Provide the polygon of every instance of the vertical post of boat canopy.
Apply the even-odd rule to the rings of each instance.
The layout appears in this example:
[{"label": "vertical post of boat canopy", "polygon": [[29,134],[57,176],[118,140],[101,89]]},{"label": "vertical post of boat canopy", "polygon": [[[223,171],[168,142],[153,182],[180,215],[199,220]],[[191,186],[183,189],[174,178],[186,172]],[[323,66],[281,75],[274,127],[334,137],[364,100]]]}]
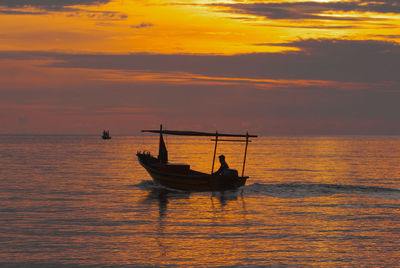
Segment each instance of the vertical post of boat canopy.
[{"label": "vertical post of boat canopy", "polygon": [[249,136],[247,131],[246,133],[246,141],[245,148],[244,157],[243,164],[242,173],[242,177],[244,176],[245,164],[246,163],[247,149],[249,140]]},{"label": "vertical post of boat canopy", "polygon": [[213,173],[215,161],[217,147],[218,139],[218,132],[216,132],[215,145],[213,157],[212,167],[211,174]]}]

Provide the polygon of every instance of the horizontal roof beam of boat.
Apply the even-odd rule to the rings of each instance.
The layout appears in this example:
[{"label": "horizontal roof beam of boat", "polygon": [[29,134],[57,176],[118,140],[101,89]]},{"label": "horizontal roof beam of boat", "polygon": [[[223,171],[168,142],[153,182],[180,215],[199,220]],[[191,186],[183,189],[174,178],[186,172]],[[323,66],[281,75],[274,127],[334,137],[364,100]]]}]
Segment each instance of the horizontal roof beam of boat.
[{"label": "horizontal roof beam of boat", "polygon": [[[246,141],[247,140],[237,140],[223,139],[218,139],[218,143],[219,141],[226,142],[246,142]],[[216,139],[211,139],[211,141],[216,141]],[[249,140],[247,142],[251,142],[253,141]]]},{"label": "horizontal roof beam of boat", "polygon": [[215,132],[215,133],[204,132],[190,131],[167,130],[142,130],[142,132],[159,133],[171,135],[175,135],[192,136],[207,136],[230,137],[258,137],[257,135],[253,135],[247,134],[249,135],[237,134],[227,134]]}]

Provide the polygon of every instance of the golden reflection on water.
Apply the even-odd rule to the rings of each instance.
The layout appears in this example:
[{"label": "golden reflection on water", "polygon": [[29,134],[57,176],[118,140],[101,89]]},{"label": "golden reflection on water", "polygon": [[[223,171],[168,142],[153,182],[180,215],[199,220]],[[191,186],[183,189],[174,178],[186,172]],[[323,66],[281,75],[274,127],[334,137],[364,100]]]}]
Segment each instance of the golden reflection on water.
[{"label": "golden reflection on water", "polygon": [[[311,265],[315,259],[323,260],[323,266],[335,266],[344,261],[347,265],[389,263],[400,256],[390,249],[393,245],[393,234],[386,229],[399,219],[393,217],[393,207],[381,208],[386,204],[379,198],[356,194],[338,194],[320,193],[320,196],[297,199],[286,199],[263,196],[246,196],[241,189],[241,194],[235,193],[230,195],[231,200],[224,200],[224,195],[210,197],[194,194],[175,204],[174,200],[169,202],[166,194],[160,204],[160,245],[164,245],[160,261],[183,259],[186,264],[195,262],[200,264],[213,263],[223,263],[227,265],[240,264],[240,258],[246,259],[248,264],[273,264],[278,260],[284,263],[293,259],[296,264]],[[249,182],[268,183],[265,177],[272,176],[273,182],[286,183],[294,182],[309,183],[319,183],[335,185],[358,185],[363,181],[368,180],[368,185],[382,186],[393,183],[398,189],[398,182],[377,179],[383,174],[387,178],[388,169],[392,170],[392,178],[398,178],[399,170],[392,159],[399,159],[399,152],[378,139],[371,139],[366,144],[364,139],[329,138],[288,139],[263,139],[254,149],[250,143],[248,172],[251,177]],[[208,170],[212,148],[209,142],[199,142],[194,145],[187,146],[170,144],[177,151],[171,156],[190,162],[195,169]],[[227,147],[223,145],[217,148],[226,155],[230,165],[238,169],[241,167],[240,146]],[[168,210],[179,211],[183,206],[190,210],[170,217],[184,226],[178,228],[169,221]],[[377,250],[388,251],[389,261],[385,262],[385,256],[377,257],[372,253]],[[176,232],[186,238],[177,240],[169,234]],[[384,162],[376,158],[380,154],[385,157]],[[184,152],[195,152],[194,157]],[[400,203],[396,201],[396,209]]]},{"label": "golden reflection on water", "polygon": [[[0,262],[21,264],[34,262],[56,264],[106,265],[195,266],[220,266],[283,265],[332,267],[377,266],[395,266],[399,260],[400,216],[400,166],[400,138],[259,138],[250,144],[246,172],[250,177],[246,186],[237,191],[196,193],[178,192],[155,186],[149,176],[137,162],[135,152],[146,149],[157,155],[157,136],[146,137],[116,137],[106,142],[93,138],[48,140],[34,139],[20,147],[22,142],[1,144],[3,154],[2,163],[8,166],[0,183],[2,208],[0,216]],[[169,137],[167,142],[171,161],[189,163],[194,169],[209,172],[212,164],[213,143],[207,139],[174,139]],[[225,154],[229,165],[241,171],[244,144],[220,145],[217,154]]]}]

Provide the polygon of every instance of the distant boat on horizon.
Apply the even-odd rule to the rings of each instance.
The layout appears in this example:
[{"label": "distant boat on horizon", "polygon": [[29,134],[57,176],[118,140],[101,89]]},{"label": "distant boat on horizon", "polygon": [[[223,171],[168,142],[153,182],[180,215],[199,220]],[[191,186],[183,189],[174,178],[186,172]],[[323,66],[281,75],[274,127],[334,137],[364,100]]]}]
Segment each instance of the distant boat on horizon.
[{"label": "distant boat on horizon", "polygon": [[106,139],[111,139],[111,137],[109,133],[109,130],[103,130],[102,139],[108,140]]}]

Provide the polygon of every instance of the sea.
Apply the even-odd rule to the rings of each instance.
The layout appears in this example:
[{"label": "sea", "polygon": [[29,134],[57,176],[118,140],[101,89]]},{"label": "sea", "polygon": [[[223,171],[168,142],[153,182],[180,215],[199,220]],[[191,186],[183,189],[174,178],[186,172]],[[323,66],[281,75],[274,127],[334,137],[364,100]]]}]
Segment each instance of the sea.
[{"label": "sea", "polygon": [[[400,137],[255,137],[249,144],[244,172],[249,178],[245,186],[237,190],[220,192],[185,192],[165,188],[152,182],[151,178],[139,164],[136,155],[139,150],[158,154],[158,135],[126,136],[113,136],[111,140],[102,140],[100,136],[2,135],[0,139],[0,267],[319,267],[400,267]],[[192,169],[211,173],[214,144],[209,138],[166,136],[170,162],[190,164]],[[243,173],[244,143],[220,142],[217,148],[217,155],[224,154],[230,167]]]}]

